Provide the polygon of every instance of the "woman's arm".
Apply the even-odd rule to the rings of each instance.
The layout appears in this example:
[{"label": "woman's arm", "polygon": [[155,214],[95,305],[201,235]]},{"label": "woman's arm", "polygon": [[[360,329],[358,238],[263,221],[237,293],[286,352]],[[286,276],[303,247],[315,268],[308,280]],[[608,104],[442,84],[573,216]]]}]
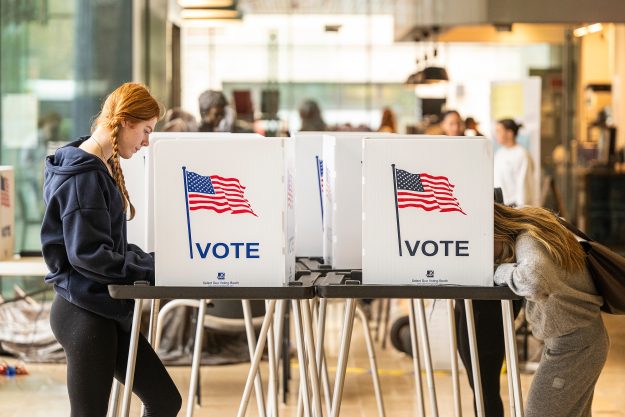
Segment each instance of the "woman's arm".
[{"label": "woman's arm", "polygon": [[71,265],[81,274],[88,278],[105,284],[116,283],[131,283],[141,280],[145,280],[154,283],[154,259],[143,251],[136,251],[131,247],[127,247],[124,254],[114,251],[114,245],[111,236],[109,212],[105,209],[79,209],[70,213],[63,218],[63,231],[68,259]]},{"label": "woman's arm", "polygon": [[522,235],[517,238],[515,249],[517,262],[501,264],[496,270],[494,277],[495,283],[500,285],[504,284],[508,285],[513,292],[530,300],[535,301],[543,299],[549,296],[550,292],[550,280],[555,278],[557,273],[557,268],[545,250],[539,242],[527,235]]}]

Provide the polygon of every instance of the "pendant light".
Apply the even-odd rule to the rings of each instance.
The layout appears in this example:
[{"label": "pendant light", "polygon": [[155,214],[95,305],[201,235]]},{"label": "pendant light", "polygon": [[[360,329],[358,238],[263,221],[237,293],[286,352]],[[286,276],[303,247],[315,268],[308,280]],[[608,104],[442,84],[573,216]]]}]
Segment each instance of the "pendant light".
[{"label": "pendant light", "polygon": [[426,65],[423,71],[423,83],[430,84],[445,82],[449,81],[448,73],[444,67],[436,65],[438,56],[437,43],[437,36],[439,29],[437,26],[432,27],[433,41],[433,59],[434,65],[428,66]]}]

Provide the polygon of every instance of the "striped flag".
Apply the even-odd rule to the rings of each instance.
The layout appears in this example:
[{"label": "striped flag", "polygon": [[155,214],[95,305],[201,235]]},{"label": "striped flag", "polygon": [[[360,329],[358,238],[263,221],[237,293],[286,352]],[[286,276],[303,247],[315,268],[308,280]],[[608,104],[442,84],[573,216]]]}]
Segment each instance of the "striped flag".
[{"label": "striped flag", "polygon": [[397,187],[396,195],[398,208],[415,208],[427,211],[452,212],[459,212],[466,215],[462,209],[458,200],[454,197],[453,192],[455,186],[449,182],[448,178],[444,176],[436,176],[425,173],[415,174],[400,169],[396,169]]},{"label": "striped flag", "polygon": [[210,210],[220,213],[243,214],[247,213],[257,216],[254,212],[248,200],[245,198],[244,191],[246,187],[242,186],[238,179],[234,178],[227,178],[216,175],[204,176],[190,171],[186,171],[186,183],[188,199],[188,207],[190,211],[201,210]]},{"label": "striped flag", "polygon": [[323,205],[324,181],[324,167],[323,160],[316,154],[316,163],[318,184],[319,196],[322,224],[322,231],[323,229],[323,220],[324,216]]}]

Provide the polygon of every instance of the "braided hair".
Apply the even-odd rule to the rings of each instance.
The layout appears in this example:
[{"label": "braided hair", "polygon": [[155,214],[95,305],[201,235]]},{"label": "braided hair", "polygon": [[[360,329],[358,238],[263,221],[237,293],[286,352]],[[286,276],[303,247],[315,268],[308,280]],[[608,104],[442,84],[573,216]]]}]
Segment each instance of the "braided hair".
[{"label": "braided hair", "polygon": [[135,123],[161,117],[163,112],[161,106],[151,94],[145,85],[138,83],[125,83],[112,92],[105,101],[101,111],[94,123],[93,129],[98,126],[106,126],[110,132],[110,140],[114,151],[108,162],[111,168],[113,178],[123,197],[124,211],[130,211],[129,221],[135,216],[135,208],[131,202],[125,183],[124,175],[119,162],[118,141],[120,128],[123,122]]}]

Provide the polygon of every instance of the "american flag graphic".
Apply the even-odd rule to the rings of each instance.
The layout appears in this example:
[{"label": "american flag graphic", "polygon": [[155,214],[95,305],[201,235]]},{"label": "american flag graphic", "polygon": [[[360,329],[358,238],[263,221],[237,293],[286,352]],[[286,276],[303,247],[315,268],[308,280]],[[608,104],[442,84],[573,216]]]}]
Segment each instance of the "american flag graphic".
[{"label": "american flag graphic", "polygon": [[324,181],[324,166],[323,161],[318,155],[314,158],[316,159],[317,174],[319,194],[320,208],[321,212],[322,226],[323,230],[323,220],[324,216],[323,205]]},{"label": "american flag graphic", "polygon": [[448,178],[444,176],[436,176],[425,173],[415,174],[400,169],[396,169],[397,185],[397,208],[415,208],[427,211],[452,212],[459,212],[466,215],[462,209],[458,200],[454,197],[453,192],[455,186],[449,182]]},{"label": "american flag graphic", "polygon": [[324,185],[324,181],[323,176],[324,178],[324,172],[323,161],[321,158],[317,157],[318,171],[318,175],[319,187],[322,193],[323,191]]},{"label": "american flag graphic", "polygon": [[244,214],[247,213],[257,216],[254,212],[248,200],[245,198],[244,191],[246,187],[242,186],[238,179],[234,178],[227,178],[216,175],[204,176],[191,171],[186,171],[186,184],[188,195],[188,203],[190,211],[201,210],[210,210],[220,213]]},{"label": "american flag graphic", "polygon": [[288,208],[293,208],[294,206],[295,193],[294,186],[294,181],[292,173],[289,171],[287,174],[287,204]]}]

